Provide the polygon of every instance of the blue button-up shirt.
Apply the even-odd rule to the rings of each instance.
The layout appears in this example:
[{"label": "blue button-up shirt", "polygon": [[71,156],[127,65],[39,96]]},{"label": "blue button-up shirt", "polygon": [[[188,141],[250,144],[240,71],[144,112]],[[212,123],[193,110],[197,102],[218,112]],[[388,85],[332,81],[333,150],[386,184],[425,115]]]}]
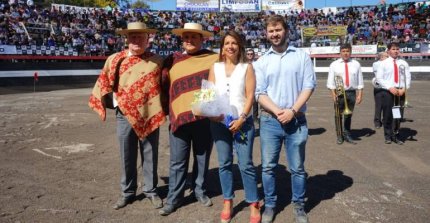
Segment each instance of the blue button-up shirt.
[{"label": "blue button-up shirt", "polygon": [[[260,95],[267,95],[280,109],[290,108],[293,106],[301,92],[306,89],[314,89],[316,86],[316,77],[310,56],[302,50],[291,46],[290,45],[284,53],[278,53],[271,48],[270,48],[268,52],[261,57],[253,64],[254,66],[256,77],[256,88],[255,95],[257,100]],[[306,104],[300,109],[301,113],[306,111]]]}]

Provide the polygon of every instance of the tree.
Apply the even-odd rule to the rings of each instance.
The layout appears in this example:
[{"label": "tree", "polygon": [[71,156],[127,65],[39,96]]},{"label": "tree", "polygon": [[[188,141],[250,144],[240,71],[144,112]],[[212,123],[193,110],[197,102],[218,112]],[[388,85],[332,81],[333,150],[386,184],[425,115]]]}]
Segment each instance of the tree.
[{"label": "tree", "polygon": [[149,5],[143,1],[142,0],[138,0],[134,2],[131,6],[131,8],[136,8],[149,9]]},{"label": "tree", "polygon": [[94,1],[94,5],[97,7],[104,8],[107,6],[109,6],[113,8],[117,6],[117,5],[116,1],[112,0],[92,0]]},{"label": "tree", "polygon": [[41,5],[49,7],[52,3],[61,4],[71,5],[85,7],[96,7],[103,8],[107,6],[116,7],[117,5],[116,1],[114,0],[44,0],[42,1],[36,1],[34,2],[39,2]]}]

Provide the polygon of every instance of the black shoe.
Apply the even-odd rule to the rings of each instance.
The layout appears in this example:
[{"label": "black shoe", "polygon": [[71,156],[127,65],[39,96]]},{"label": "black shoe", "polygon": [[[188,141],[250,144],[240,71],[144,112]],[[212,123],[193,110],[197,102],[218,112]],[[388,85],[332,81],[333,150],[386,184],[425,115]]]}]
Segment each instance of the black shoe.
[{"label": "black shoe", "polygon": [[337,144],[339,145],[343,144],[344,140],[343,137],[338,137],[337,140]]},{"label": "black shoe", "polygon": [[385,142],[385,144],[391,144],[393,142],[390,140],[386,139]]},{"label": "black shoe", "polygon": [[203,206],[208,207],[213,205],[212,201],[211,200],[208,196],[204,195],[200,196],[196,196],[197,201],[199,201]]},{"label": "black shoe", "polygon": [[380,129],[382,126],[383,125],[379,123],[375,123],[375,127],[376,129]]},{"label": "black shoe", "polygon": [[159,214],[162,216],[167,216],[176,211],[177,207],[176,205],[166,204],[160,211],[159,209]]},{"label": "black shoe", "polygon": [[113,207],[116,210],[120,209],[128,205],[129,204],[131,204],[135,199],[135,197],[133,196],[128,198],[122,197],[118,199],[118,200]]},{"label": "black shoe", "polygon": [[262,215],[262,219],[261,223],[272,223],[273,221],[274,215],[275,213],[274,208],[269,207],[265,207],[265,209]]},{"label": "black shoe", "polygon": [[148,195],[147,197],[151,202],[154,207],[154,208],[158,209],[163,207],[163,203],[161,199],[157,194],[152,194],[154,195]]},{"label": "black shoe", "polygon": [[401,141],[396,137],[394,137],[392,141],[398,145],[403,145],[403,142]]},{"label": "black shoe", "polygon": [[357,144],[355,141],[354,142],[350,135],[345,135],[344,138],[345,141],[349,143],[354,145]]}]

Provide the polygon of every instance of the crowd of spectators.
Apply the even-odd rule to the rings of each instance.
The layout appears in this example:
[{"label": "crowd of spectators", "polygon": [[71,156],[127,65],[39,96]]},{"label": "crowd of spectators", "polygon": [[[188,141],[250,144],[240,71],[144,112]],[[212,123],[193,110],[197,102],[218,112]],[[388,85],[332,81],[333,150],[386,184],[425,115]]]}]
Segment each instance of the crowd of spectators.
[{"label": "crowd of spectators", "polygon": [[[233,29],[244,35],[247,47],[258,48],[268,48],[268,43],[265,37],[264,28],[264,20],[271,12],[249,13],[232,13],[169,11],[127,10],[114,9],[110,10],[100,9],[78,10],[71,8],[46,8],[36,5],[29,5],[20,1],[11,5],[8,1],[0,0],[0,45],[18,45],[59,46],[77,49],[80,55],[107,55],[117,51],[124,47],[124,39],[114,33],[116,29],[126,27],[127,22],[143,21],[151,27],[161,30],[150,39],[151,48],[164,50],[177,49],[180,45],[180,39],[169,32],[173,28],[181,27],[185,22],[197,22],[202,24],[204,28],[215,33],[215,36],[206,42],[206,47],[216,48],[222,35],[225,31]],[[290,27],[288,36],[290,43],[297,46],[322,45],[336,45],[343,42],[349,42],[353,44],[386,44],[392,41],[403,43],[430,42],[430,9],[428,4],[405,3],[397,5],[384,5],[341,8],[337,8],[335,12],[318,9],[286,12],[285,16]],[[302,27],[315,27],[321,25],[347,25],[347,35],[333,38],[325,37],[319,37],[308,39],[303,44],[300,32]]]}]

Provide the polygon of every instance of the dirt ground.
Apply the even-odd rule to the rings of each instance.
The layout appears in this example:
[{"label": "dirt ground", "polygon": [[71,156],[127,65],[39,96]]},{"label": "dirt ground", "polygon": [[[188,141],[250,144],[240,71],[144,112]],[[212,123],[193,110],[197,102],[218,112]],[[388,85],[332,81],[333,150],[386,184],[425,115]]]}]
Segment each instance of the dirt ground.
[{"label": "dirt ground", "polygon": [[[184,205],[170,216],[162,217],[143,196],[132,204],[120,210],[113,210],[112,206],[120,195],[119,155],[116,138],[113,112],[109,112],[107,122],[101,122],[96,114],[88,108],[87,103],[91,88],[79,89],[55,90],[47,92],[1,94],[0,99],[0,222],[179,222],[202,223],[219,222],[219,215],[222,205],[222,197],[217,173],[216,150],[211,155],[208,192],[214,203],[212,207],[203,207],[190,197],[186,197]],[[310,137],[307,146],[306,166],[309,175],[306,208],[312,223],[333,223],[344,222],[373,223],[382,222],[399,223],[412,222],[421,223],[428,222],[430,218],[430,169],[429,137],[430,133],[428,117],[430,110],[430,81],[414,81],[407,98],[413,107],[406,110],[407,122],[402,123],[401,133],[406,141],[404,145],[384,145],[383,130],[373,128],[373,90],[369,81],[365,82],[364,102],[355,109],[353,119],[353,133],[358,141],[357,145],[336,145],[332,105],[324,81],[320,80],[316,91],[309,102],[308,119]],[[285,153],[283,153],[278,175],[279,204],[275,222],[293,222],[292,214],[290,176],[286,170]],[[164,200],[167,192],[169,149],[166,124],[161,129],[159,153],[159,191]],[[234,222],[249,222],[249,209],[243,201],[244,195],[236,165],[235,171],[236,191]],[[254,160],[260,171],[260,144],[257,136],[254,148]],[[9,90],[0,88],[0,94]],[[262,193],[261,181],[258,187]]]}]

